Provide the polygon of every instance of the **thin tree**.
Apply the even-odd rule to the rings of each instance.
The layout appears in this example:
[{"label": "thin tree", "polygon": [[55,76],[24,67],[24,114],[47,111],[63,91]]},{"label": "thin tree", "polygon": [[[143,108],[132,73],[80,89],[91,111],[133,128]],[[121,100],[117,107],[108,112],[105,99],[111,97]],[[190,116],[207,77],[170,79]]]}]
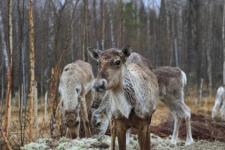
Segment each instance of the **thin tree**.
[{"label": "thin tree", "polygon": [[83,8],[84,20],[83,35],[83,45],[82,54],[83,60],[87,61],[88,55],[87,57],[87,52],[88,36],[88,0],[83,0],[84,5]]},{"label": "thin tree", "polygon": [[1,40],[1,44],[2,48],[5,61],[4,64],[5,64],[5,68],[8,68],[9,64],[8,65],[9,61],[8,54],[5,40],[4,27],[3,22],[1,8],[0,10],[0,28]]},{"label": "thin tree", "polygon": [[209,9],[208,12],[209,10],[208,21],[209,19],[208,28],[208,34],[207,32],[208,36],[207,34],[208,42],[207,41],[208,45],[206,49],[206,54],[208,66],[207,67],[207,71],[209,83],[208,87],[209,91],[209,95],[211,96],[212,92],[212,67],[211,52],[211,40],[212,34],[211,36],[212,32],[211,34],[212,30],[212,21],[209,20],[212,20],[212,5],[211,3],[207,4],[209,5]]},{"label": "thin tree", "polygon": [[108,1],[106,5],[107,5],[106,9],[107,8],[109,15],[110,30],[111,32],[111,46],[114,47],[116,46],[115,41],[114,30],[113,17],[111,5],[112,5],[111,1],[109,1],[109,3]]},{"label": "thin tree", "polygon": [[225,85],[225,2],[224,0],[223,14],[223,23],[222,32],[223,46],[223,85]]},{"label": "thin tree", "polygon": [[1,106],[0,117],[1,117],[0,120],[0,125],[2,125],[2,120],[3,102],[4,96],[5,90],[4,92],[5,86],[4,76],[5,74],[5,67],[7,70],[8,66],[8,56],[6,44],[5,40],[4,27],[3,22],[1,8],[0,10],[0,34],[1,39],[0,43],[2,47],[2,52],[3,50],[2,54],[1,59],[2,57],[1,64],[2,64],[1,67],[1,97],[0,108]]},{"label": "thin tree", "polygon": [[[23,1],[18,1],[17,5],[17,9],[19,18],[18,17],[19,31],[17,32],[20,32],[18,37],[19,41],[18,44],[18,48],[20,51],[20,63],[19,67],[20,73],[19,71],[20,76],[19,80],[20,86],[20,95],[19,102],[20,100],[19,111],[19,115],[20,131],[20,135],[21,145],[24,145],[24,139],[25,135],[24,130],[26,126],[26,121],[24,121],[25,112],[23,110],[24,102],[27,101],[27,94],[25,88],[26,83],[25,66],[25,44],[26,38],[24,30],[25,30],[24,22],[25,4],[25,0],[21,0]],[[20,5],[22,5],[22,9],[20,9]]]},{"label": "thin tree", "polygon": [[101,27],[102,31],[101,30],[102,36],[101,42],[102,50],[106,49],[105,48],[105,11],[104,7],[105,3],[104,5],[104,0],[101,0],[100,4],[101,6],[101,18],[102,20],[101,25],[102,23]]},{"label": "thin tree", "polygon": [[[7,82],[6,99],[6,106],[5,119],[5,123],[3,128],[5,133],[4,133],[7,138],[9,133],[10,122],[11,116],[10,118],[11,112],[11,100],[12,84],[12,58],[13,44],[13,40],[12,33],[13,35],[12,28],[12,0],[9,0],[8,3],[8,29],[9,37],[8,35],[9,45],[9,59],[7,63],[8,63],[7,74]],[[2,32],[4,32],[3,30]]]},{"label": "thin tree", "polygon": [[28,132],[29,140],[32,141],[33,137],[33,133],[34,115],[34,103],[35,97],[34,99],[36,86],[35,75],[35,56],[34,39],[34,31],[33,14],[33,10],[32,6],[33,4],[33,0],[29,0],[28,20],[29,22],[29,51],[30,69],[30,80],[29,87],[30,85],[29,93],[28,98],[29,96],[29,116],[30,114],[29,123],[29,128]]}]

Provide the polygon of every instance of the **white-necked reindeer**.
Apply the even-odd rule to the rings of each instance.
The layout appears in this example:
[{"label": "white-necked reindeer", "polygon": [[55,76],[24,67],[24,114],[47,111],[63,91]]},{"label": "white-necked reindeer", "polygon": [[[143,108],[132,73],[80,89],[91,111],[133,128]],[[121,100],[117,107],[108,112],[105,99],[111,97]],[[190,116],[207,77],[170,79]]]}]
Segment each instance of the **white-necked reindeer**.
[{"label": "white-necked reindeer", "polygon": [[220,86],[217,90],[215,101],[215,103],[212,109],[212,119],[214,119],[218,113],[219,110],[221,119],[225,121],[225,88],[222,86]]},{"label": "white-necked reindeer", "polygon": [[73,138],[79,137],[80,127],[81,121],[82,121],[84,128],[86,137],[89,137],[91,134],[88,116],[88,112],[90,111],[93,100],[93,96],[92,85],[94,78],[91,65],[90,64],[80,60],[78,60],[73,63],[71,63],[65,66],[62,73],[61,78],[60,76],[59,91],[62,99],[59,105],[60,110],[62,114],[62,121],[64,126],[65,124],[66,128],[66,137]]},{"label": "white-necked reindeer", "polygon": [[[187,81],[185,73],[180,69],[175,67],[161,67],[152,70],[157,76],[159,87],[160,99],[168,106],[171,111],[173,115],[174,119],[174,127],[172,139],[172,143],[176,144],[180,125],[180,124],[183,118],[186,122],[187,134],[186,145],[190,144],[193,142],[191,130],[191,126],[190,119],[191,115],[190,110],[186,104],[184,102],[184,85],[185,87]],[[99,108],[94,111],[92,115],[92,122],[95,126],[95,127],[104,132],[104,130],[105,132],[107,127],[105,122],[109,122],[109,119],[111,115],[109,106],[106,105],[110,105],[109,100],[110,102],[110,97],[105,97],[107,98],[103,98],[102,103]],[[143,68],[147,68],[151,67],[149,64],[148,60],[139,54],[137,53],[131,53],[131,54],[127,60],[127,63],[135,63],[142,67]]]},{"label": "white-necked reindeer", "polygon": [[[103,51],[99,51],[93,50],[89,51],[92,57],[98,61],[98,73],[97,78],[94,84],[94,88],[98,91],[107,91],[110,96],[111,106],[111,110],[113,118],[115,125],[115,134],[112,135],[112,141],[117,136],[120,150],[126,150],[126,131],[131,127],[136,129],[138,134],[138,139],[139,145],[141,150],[150,150],[150,132],[149,128],[151,121],[152,115],[156,108],[156,103],[159,95],[157,78],[152,71],[148,69],[144,69],[138,65],[133,63],[126,64],[126,60],[130,54],[129,49],[118,50],[114,48]],[[112,148],[115,149],[114,145]]]}]

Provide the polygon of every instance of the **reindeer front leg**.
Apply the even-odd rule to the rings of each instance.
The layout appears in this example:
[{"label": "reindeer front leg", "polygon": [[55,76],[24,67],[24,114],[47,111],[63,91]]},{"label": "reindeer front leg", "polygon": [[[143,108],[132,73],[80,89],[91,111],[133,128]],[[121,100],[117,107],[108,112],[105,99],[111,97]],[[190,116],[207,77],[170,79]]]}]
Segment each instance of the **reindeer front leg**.
[{"label": "reindeer front leg", "polygon": [[140,148],[140,150],[150,150],[151,148],[150,133],[150,127],[149,129],[151,122],[151,117],[146,120],[142,120],[138,126],[138,140]]},{"label": "reindeer front leg", "polygon": [[86,101],[84,97],[82,97],[81,100],[81,119],[84,127],[85,133],[85,137],[90,137],[91,135],[90,123],[89,122],[87,108]]},{"label": "reindeer front leg", "polygon": [[119,120],[115,119],[116,129],[116,134],[118,138],[119,150],[126,150],[126,130],[127,130],[125,122],[123,120]]},{"label": "reindeer front leg", "polygon": [[111,126],[110,132],[111,130],[111,150],[115,150],[115,146],[116,134],[116,122],[112,117],[110,128]]},{"label": "reindeer front leg", "polygon": [[147,124],[145,124],[142,129],[139,129],[138,132],[138,140],[140,148],[140,150],[150,150],[150,142],[151,144],[150,140],[150,136],[149,125]]}]

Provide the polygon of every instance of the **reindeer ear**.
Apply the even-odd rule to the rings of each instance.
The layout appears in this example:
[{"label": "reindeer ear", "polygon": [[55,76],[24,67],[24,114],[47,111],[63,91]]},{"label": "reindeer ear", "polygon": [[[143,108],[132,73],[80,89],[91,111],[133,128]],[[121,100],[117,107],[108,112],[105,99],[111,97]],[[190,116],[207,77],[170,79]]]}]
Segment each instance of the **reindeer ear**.
[{"label": "reindeer ear", "polygon": [[123,56],[128,57],[130,56],[131,52],[130,48],[129,47],[129,46],[126,47],[122,49]]},{"label": "reindeer ear", "polygon": [[96,60],[100,59],[99,58],[99,55],[103,52],[101,50],[90,48],[88,48],[88,52],[91,57]]}]

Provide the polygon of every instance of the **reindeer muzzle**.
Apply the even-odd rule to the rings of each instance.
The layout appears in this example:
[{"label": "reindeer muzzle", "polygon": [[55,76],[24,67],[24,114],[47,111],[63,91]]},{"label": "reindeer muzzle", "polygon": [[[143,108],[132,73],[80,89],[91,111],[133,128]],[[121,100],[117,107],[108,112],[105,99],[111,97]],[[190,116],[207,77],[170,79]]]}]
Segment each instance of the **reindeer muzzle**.
[{"label": "reindeer muzzle", "polygon": [[95,81],[94,85],[94,89],[98,92],[102,92],[106,91],[106,89],[107,81],[105,79],[102,79]]}]

